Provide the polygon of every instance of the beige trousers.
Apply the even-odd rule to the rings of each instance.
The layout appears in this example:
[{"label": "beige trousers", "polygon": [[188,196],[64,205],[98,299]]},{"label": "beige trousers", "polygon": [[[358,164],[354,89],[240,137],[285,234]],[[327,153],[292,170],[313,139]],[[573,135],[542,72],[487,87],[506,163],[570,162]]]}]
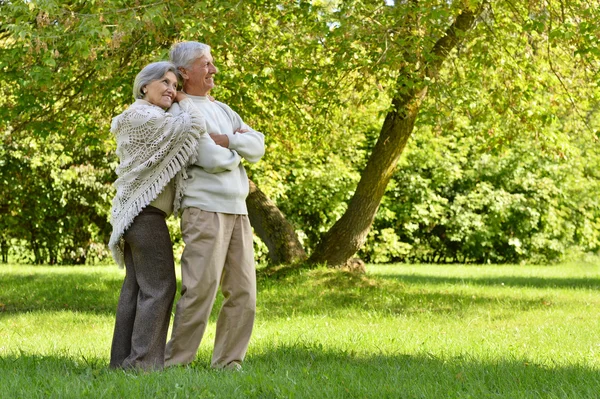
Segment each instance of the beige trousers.
[{"label": "beige trousers", "polygon": [[254,323],[256,304],[256,277],[253,253],[252,231],[247,215],[236,215],[202,211],[197,208],[186,208],[183,212],[181,220],[182,235],[185,245],[181,260],[182,274],[182,283],[181,296],[177,303],[172,334],[165,351],[165,366],[188,364],[195,359],[220,285],[224,297],[224,301],[218,317],[212,362],[212,367],[222,367],[234,361],[242,363],[247,350]]}]

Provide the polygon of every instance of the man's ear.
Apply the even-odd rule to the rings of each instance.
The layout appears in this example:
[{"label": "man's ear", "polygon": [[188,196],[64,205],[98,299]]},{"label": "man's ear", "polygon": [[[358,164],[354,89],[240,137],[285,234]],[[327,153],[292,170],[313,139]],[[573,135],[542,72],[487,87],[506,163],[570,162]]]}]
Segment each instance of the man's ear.
[{"label": "man's ear", "polygon": [[179,67],[178,70],[180,74],[184,80],[189,79],[189,78],[186,71],[183,67]]}]

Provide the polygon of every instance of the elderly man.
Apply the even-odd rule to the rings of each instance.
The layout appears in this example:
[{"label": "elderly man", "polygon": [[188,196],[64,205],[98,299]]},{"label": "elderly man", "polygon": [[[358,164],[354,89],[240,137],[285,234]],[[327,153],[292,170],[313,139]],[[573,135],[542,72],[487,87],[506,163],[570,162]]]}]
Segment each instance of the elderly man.
[{"label": "elderly man", "polygon": [[[185,246],[181,261],[182,281],[181,297],[177,303],[172,335],[166,347],[165,366],[188,364],[194,360],[203,335],[220,285],[224,297],[224,301],[218,317],[211,367],[239,370],[247,350],[254,322],[256,301],[256,279],[254,263],[252,231],[250,225],[245,201],[249,191],[248,179],[243,165],[239,162],[223,170],[206,170],[196,163],[187,169],[188,177],[185,181],[182,202],[181,230]],[[264,155],[264,136],[244,123],[240,116],[225,104],[209,100],[208,94],[215,85],[214,76],[218,71],[214,65],[209,46],[198,42],[181,42],[172,47],[169,58],[178,68],[183,79],[183,89],[206,119],[207,130],[215,142],[252,163],[256,162]],[[199,159],[205,156],[199,152]]]}]

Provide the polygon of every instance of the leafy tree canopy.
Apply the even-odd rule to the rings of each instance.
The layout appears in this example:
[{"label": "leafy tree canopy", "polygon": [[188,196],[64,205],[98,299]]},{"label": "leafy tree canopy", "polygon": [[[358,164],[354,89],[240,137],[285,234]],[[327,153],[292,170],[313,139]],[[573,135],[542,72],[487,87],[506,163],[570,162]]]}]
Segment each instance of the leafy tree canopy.
[{"label": "leafy tree canopy", "polygon": [[[131,102],[131,86],[135,75],[146,63],[167,58],[170,46],[178,40],[197,40],[210,44],[220,70],[215,96],[229,103],[252,125],[267,133],[269,151],[263,162],[252,168],[253,177],[305,234],[307,245],[313,246],[343,213],[373,150],[384,117],[393,107],[392,100],[420,92],[416,133],[437,138],[450,136],[446,144],[463,148],[459,152],[475,158],[484,153],[500,157],[519,148],[525,158],[541,155],[565,166],[576,156],[594,160],[580,167],[584,176],[598,178],[591,165],[597,165],[598,113],[598,73],[600,66],[600,9],[590,1],[402,1],[214,1],[191,3],[178,0],[124,2],[116,0],[82,1],[0,1],[0,205],[3,231],[0,241],[24,240],[32,251],[41,246],[40,258],[81,259],[81,248],[100,247],[110,228],[107,219],[115,163],[113,142],[109,132],[110,119]],[[457,16],[466,11],[476,14],[475,22],[462,34],[460,44],[446,52],[443,44]],[[62,235],[72,235],[60,243],[64,255],[49,255],[55,245],[50,222],[58,224]],[[70,232],[83,225],[77,239]],[[432,146],[431,151],[445,152],[445,148]]]}]

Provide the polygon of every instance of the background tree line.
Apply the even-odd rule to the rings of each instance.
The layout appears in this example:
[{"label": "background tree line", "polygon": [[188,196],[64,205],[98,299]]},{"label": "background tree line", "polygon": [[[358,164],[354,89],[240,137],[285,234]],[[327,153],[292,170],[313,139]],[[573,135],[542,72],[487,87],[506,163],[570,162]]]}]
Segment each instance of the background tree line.
[{"label": "background tree line", "polygon": [[[210,44],[220,70],[214,95],[236,109],[250,124],[267,134],[267,156],[249,172],[263,200],[255,208],[281,211],[283,230],[265,228],[256,251],[262,259],[299,260],[306,251],[310,262],[339,266],[356,253],[368,262],[547,262],[598,250],[600,229],[598,129],[599,10],[588,1],[412,1],[404,2],[364,1],[257,1],[231,2],[137,1],[134,6],[122,1],[0,1],[0,251],[4,262],[10,257],[37,263],[85,263],[107,258],[108,220],[116,160],[109,130],[110,119],[130,103],[133,77],[146,63],[165,58],[176,40],[199,40]],[[296,241],[301,251],[279,259],[269,242]],[[176,244],[180,245],[175,221],[170,221]]]}]

